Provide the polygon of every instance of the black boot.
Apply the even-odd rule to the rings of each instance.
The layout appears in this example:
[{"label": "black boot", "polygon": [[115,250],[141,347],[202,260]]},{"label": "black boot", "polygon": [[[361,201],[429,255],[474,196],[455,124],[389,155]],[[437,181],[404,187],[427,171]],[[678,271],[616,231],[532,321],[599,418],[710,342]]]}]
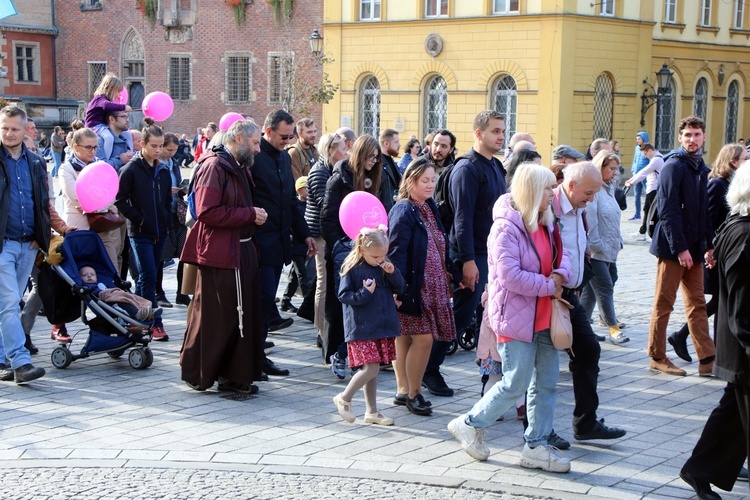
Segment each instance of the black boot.
[{"label": "black boot", "polygon": [[33,355],[38,354],[39,350],[33,343],[29,335],[26,335],[26,340],[24,345],[29,352]]},{"label": "black boot", "polygon": [[282,312],[286,312],[297,313],[298,309],[292,304],[290,299],[285,297],[286,298],[283,298],[281,302],[280,309]]}]

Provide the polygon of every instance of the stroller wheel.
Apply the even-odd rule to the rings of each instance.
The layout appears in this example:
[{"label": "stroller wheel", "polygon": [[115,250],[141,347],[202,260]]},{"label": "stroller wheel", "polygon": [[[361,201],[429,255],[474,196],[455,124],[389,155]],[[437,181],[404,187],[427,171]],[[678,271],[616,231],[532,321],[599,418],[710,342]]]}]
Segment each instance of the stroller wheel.
[{"label": "stroller wheel", "polygon": [[457,351],[458,345],[457,341],[455,340],[453,340],[450,345],[446,353],[448,355],[452,355]]},{"label": "stroller wheel", "polygon": [[151,366],[153,362],[154,356],[153,358],[153,353],[150,348],[146,347],[144,348],[143,348],[145,356],[146,356],[146,363],[144,367],[143,368],[145,369]]},{"label": "stroller wheel", "polygon": [[65,369],[72,363],[73,359],[73,355],[67,347],[59,347],[54,349],[51,355],[51,361],[54,366],[59,369]]},{"label": "stroller wheel", "polygon": [[121,358],[125,351],[125,349],[119,349],[115,351],[113,351],[108,353],[108,356],[113,359],[117,359]]},{"label": "stroller wheel", "polygon": [[477,344],[477,336],[474,328],[469,327],[465,332],[458,336],[457,341],[459,346],[465,350],[472,350]]},{"label": "stroller wheel", "polygon": [[139,347],[131,350],[128,359],[130,365],[133,369],[140,370],[148,368],[152,363],[153,357],[149,349],[147,353],[146,348]]}]

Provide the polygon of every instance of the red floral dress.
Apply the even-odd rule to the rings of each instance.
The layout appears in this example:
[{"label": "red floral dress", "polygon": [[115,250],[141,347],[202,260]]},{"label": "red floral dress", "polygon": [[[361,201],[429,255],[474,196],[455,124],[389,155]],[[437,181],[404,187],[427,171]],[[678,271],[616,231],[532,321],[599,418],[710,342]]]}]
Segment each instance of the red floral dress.
[{"label": "red floral dress", "polygon": [[453,341],[456,337],[456,330],[454,317],[451,305],[450,292],[451,286],[446,268],[443,262],[446,247],[446,243],[442,233],[439,228],[433,212],[426,202],[414,202],[426,227],[428,238],[428,245],[425,266],[425,274],[421,292],[422,316],[417,316],[399,313],[398,315],[403,335],[411,335],[432,334],[435,341]]}]

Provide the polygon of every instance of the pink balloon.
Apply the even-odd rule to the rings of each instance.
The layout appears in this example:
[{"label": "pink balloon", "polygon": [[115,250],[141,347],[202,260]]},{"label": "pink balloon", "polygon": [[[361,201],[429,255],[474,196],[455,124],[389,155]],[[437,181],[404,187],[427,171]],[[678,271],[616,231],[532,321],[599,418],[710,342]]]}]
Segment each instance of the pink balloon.
[{"label": "pink balloon", "polygon": [[144,99],[142,103],[142,110],[145,116],[149,117],[156,121],[164,121],[170,117],[174,109],[174,104],[172,98],[166,93],[157,91],[149,93]]},{"label": "pink balloon", "polygon": [[119,104],[123,104],[123,105],[127,104],[129,98],[129,94],[127,88],[128,87],[123,87],[123,88],[118,97],[116,101]]},{"label": "pink balloon", "polygon": [[366,227],[371,228],[377,228],[380,224],[387,225],[388,221],[387,214],[383,205],[377,197],[365,191],[356,191],[347,195],[343,200],[339,209],[339,220],[344,231],[351,239],[355,239],[362,228]]},{"label": "pink balloon", "polygon": [[103,161],[96,161],[83,168],[76,181],[75,190],[82,210],[86,213],[96,212],[109,206],[114,200],[119,188],[119,181],[118,174],[112,166]]},{"label": "pink balloon", "polygon": [[219,127],[220,131],[225,131],[229,129],[236,121],[243,120],[244,118],[241,114],[234,112],[228,112],[221,117]]}]

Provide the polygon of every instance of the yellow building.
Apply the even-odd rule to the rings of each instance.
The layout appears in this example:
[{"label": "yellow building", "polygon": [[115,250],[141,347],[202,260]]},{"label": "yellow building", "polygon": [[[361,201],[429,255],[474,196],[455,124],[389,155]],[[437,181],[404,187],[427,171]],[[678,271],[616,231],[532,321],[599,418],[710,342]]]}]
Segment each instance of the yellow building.
[{"label": "yellow building", "polygon": [[[376,133],[382,128],[395,128],[405,137],[414,134],[421,139],[434,129],[447,128],[457,135],[459,152],[468,150],[472,145],[471,124],[476,112],[491,107],[507,115],[508,130],[531,132],[545,160],[557,144],[569,144],[583,152],[596,136],[619,139],[625,165],[630,164],[636,131],[647,130],[658,149],[669,150],[677,144],[677,126],[681,117],[694,113],[706,118],[708,139],[706,147],[707,159],[711,161],[722,145],[749,134],[745,75],[750,74],[750,6],[743,0],[397,0],[324,0],[325,50],[335,61],[326,69],[342,89],[323,111],[324,130],[350,125],[357,133]],[[642,94],[653,95],[657,89],[656,72],[666,63],[673,74],[668,88],[645,114],[642,128]]]}]

